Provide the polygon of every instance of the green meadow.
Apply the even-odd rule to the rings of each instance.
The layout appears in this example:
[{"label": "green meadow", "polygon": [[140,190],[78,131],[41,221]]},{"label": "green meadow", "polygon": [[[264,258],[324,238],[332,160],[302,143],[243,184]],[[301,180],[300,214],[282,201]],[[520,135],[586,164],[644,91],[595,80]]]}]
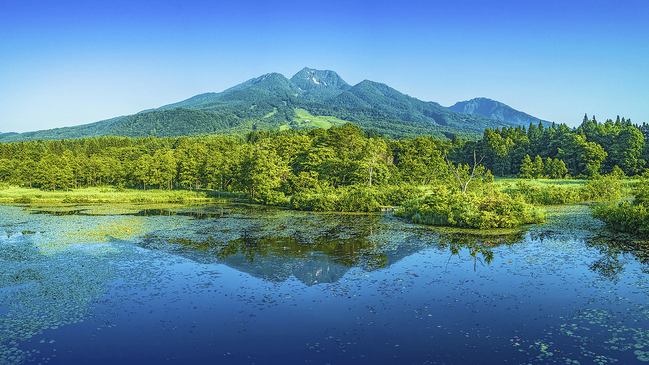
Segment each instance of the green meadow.
[{"label": "green meadow", "polygon": [[89,187],[77,189],[50,191],[11,186],[0,187],[0,204],[34,204],[45,205],[68,204],[91,204],[114,203],[144,203],[148,204],[165,203],[181,203],[185,204],[217,202],[223,202],[236,199],[237,195],[229,193],[218,193],[208,190],[191,191],[187,190],[175,190],[171,191],[154,189],[144,191],[136,189],[119,189],[111,187]]}]

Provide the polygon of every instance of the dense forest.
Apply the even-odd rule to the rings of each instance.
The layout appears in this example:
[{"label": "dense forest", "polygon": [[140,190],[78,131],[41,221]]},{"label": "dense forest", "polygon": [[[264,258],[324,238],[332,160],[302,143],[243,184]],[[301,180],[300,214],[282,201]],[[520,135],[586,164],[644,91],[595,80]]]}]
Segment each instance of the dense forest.
[{"label": "dense forest", "polygon": [[638,126],[623,118],[602,123],[586,117],[578,128],[570,128],[563,124],[546,126],[541,123],[500,129],[485,129],[482,140],[474,141],[455,137],[450,141],[427,137],[407,139],[391,139],[370,131],[364,131],[352,124],[324,129],[251,132],[242,137],[207,136],[199,137],[157,138],[101,137],[81,139],[0,143],[0,181],[9,184],[51,189],[69,189],[87,186],[108,185],[127,187],[170,189],[175,188],[199,189],[204,188],[225,191],[240,190],[256,197],[270,189],[290,196],[297,190],[359,185],[376,186],[406,183],[419,186],[453,178],[444,158],[456,163],[472,164],[475,152],[487,170],[497,176],[543,177],[553,178],[574,177],[591,177],[615,172],[629,176],[640,174],[645,170],[649,149],[645,142],[649,125]]},{"label": "dense forest", "polygon": [[[574,177],[599,179],[601,175],[628,176],[644,173],[648,153],[645,139],[649,126],[636,126],[624,118],[602,123],[586,117],[577,129],[559,125],[544,126],[541,122],[524,127],[485,130],[481,141],[465,140],[457,137],[444,141],[430,136],[407,139],[394,139],[361,129],[350,123],[325,129],[270,131],[254,131],[240,137],[217,136],[160,138],[103,137],[50,141],[26,141],[0,144],[0,183],[47,190],[64,190],[95,186],[112,186],[117,188],[213,190],[217,192],[235,192],[243,194],[251,201],[308,210],[331,211],[376,211],[382,206],[401,205],[408,200],[423,199],[427,191],[438,191],[434,202],[429,196],[415,204],[406,204],[404,209],[411,219],[434,224],[480,227],[507,227],[541,220],[538,215],[528,210],[527,204],[547,204],[558,199],[564,202],[594,198],[595,184],[589,186],[577,197],[554,197],[561,189],[550,192],[535,192],[531,187],[521,186],[516,196],[506,196],[501,192],[484,189],[495,176],[508,176],[558,178]],[[421,218],[422,207],[445,217],[441,220]],[[498,211],[495,218],[484,221],[485,210]],[[526,217],[520,222],[512,217]],[[462,208],[458,210],[446,209],[453,206]],[[511,218],[500,219],[509,213]]]},{"label": "dense forest", "polygon": [[649,126],[645,122],[640,126],[632,124],[630,120],[617,118],[615,122],[609,119],[602,123],[598,122],[594,115],[591,120],[585,115],[582,124],[576,128],[570,128],[564,124],[544,126],[543,123],[530,124],[528,128],[523,127],[496,129],[486,129],[482,139],[476,142],[472,141],[464,143],[462,150],[464,160],[468,159],[475,149],[484,157],[483,164],[497,176],[521,175],[523,177],[585,177],[593,177],[614,172],[628,176],[640,174],[644,171],[649,160],[649,147],[645,142],[649,136]]},{"label": "dense forest", "polygon": [[0,144],[0,181],[5,183],[53,190],[105,185],[146,189],[155,188],[215,189],[221,191],[244,191],[256,200],[272,191],[290,196],[297,190],[335,188],[352,185],[375,186],[405,182],[416,184],[427,184],[445,173],[444,151],[450,150],[451,144],[431,137],[397,140],[383,138],[371,132],[364,132],[352,123],[339,127],[334,126],[329,129],[291,130],[280,132],[252,132],[241,138],[218,136],[166,138],[99,137],[95,138],[51,141],[28,141]]}]

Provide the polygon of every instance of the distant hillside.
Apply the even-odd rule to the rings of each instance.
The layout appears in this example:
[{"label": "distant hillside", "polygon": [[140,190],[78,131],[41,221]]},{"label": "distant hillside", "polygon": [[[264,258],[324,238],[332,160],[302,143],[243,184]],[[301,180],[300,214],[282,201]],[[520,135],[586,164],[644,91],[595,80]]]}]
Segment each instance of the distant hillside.
[{"label": "distant hillside", "polygon": [[493,128],[501,126],[514,126],[518,124],[489,119],[479,116],[469,116],[452,112],[435,102],[425,102],[402,93],[384,84],[366,80],[354,86],[346,93],[342,93],[326,102],[329,104],[346,107],[368,107],[381,111],[394,118],[401,120],[415,123],[450,127],[480,132],[487,128]]},{"label": "distant hillside", "polygon": [[497,101],[486,98],[475,98],[470,100],[459,102],[447,108],[453,112],[469,114],[475,114],[487,117],[493,119],[500,120],[520,125],[528,125],[530,122],[536,124],[540,121],[550,123],[544,120],[543,120],[512,108],[507,105]]},{"label": "distant hillside", "polygon": [[[519,114],[526,115],[497,102],[500,107],[489,116],[480,113],[485,107],[462,107],[462,112],[452,111],[459,103],[450,108],[445,108],[437,103],[422,101],[404,94],[384,84],[367,80],[350,87],[335,71],[304,68],[289,79],[278,73],[270,73],[251,79],[220,92],[203,93],[182,101],[132,115],[118,117],[85,125],[17,134],[5,133],[0,135],[0,141],[5,142],[34,139],[61,139],[91,137],[111,135],[137,137],[155,136],[159,137],[190,136],[210,134],[242,134],[254,130],[299,129],[351,122],[364,129],[396,138],[432,135],[441,138],[457,135],[463,138],[479,138],[485,128],[506,127],[529,124],[528,119],[511,117]],[[473,110],[468,115],[464,110]]]}]

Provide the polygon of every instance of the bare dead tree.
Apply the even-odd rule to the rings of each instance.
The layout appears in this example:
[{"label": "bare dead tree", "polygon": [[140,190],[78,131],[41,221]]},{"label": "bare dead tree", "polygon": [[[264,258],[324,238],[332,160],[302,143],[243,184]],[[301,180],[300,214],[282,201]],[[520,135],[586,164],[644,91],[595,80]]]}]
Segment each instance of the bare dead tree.
[{"label": "bare dead tree", "polygon": [[470,182],[476,175],[480,175],[483,169],[479,169],[481,163],[484,158],[484,156],[481,157],[479,161],[477,159],[475,149],[473,153],[474,160],[474,164],[470,174],[465,182],[462,182],[462,179],[460,175],[461,164],[458,164],[456,168],[449,160],[445,151],[444,155],[446,163],[449,168],[457,179],[461,190],[462,194],[466,194],[467,188]]}]

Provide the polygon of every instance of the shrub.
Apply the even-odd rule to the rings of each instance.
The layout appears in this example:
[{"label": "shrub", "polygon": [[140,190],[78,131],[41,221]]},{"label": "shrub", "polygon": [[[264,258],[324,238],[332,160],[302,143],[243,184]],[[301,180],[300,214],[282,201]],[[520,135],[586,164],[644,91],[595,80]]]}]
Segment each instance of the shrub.
[{"label": "shrub", "polygon": [[542,190],[543,194],[542,204],[546,205],[569,204],[576,203],[582,200],[580,190],[577,189],[564,187],[556,185],[543,188]]},{"label": "shrub", "polygon": [[66,197],[62,199],[62,203],[64,203],[71,204],[69,203],[78,204],[87,204],[97,202],[90,199],[92,198],[86,197],[74,197],[66,196]]},{"label": "shrub", "polygon": [[182,194],[178,193],[171,193],[166,196],[166,201],[170,203],[183,203],[185,202],[185,198]]},{"label": "shrub", "polygon": [[432,194],[422,198],[405,202],[394,214],[398,216],[410,219],[416,223],[433,225],[462,227],[483,229],[496,228],[511,228],[526,224],[543,222],[545,218],[542,212],[529,206],[520,195],[515,197],[494,191],[479,197],[474,195],[464,194],[457,192],[451,192],[444,188],[439,188]]},{"label": "shrub", "polygon": [[337,206],[339,211],[352,212],[374,212],[380,210],[381,205],[377,199],[376,191],[369,188],[357,186],[354,186],[342,191],[338,200]]},{"label": "shrub", "polygon": [[303,191],[294,194],[291,198],[289,206],[294,209],[299,210],[322,211],[320,212],[329,211],[337,211],[338,195],[331,192],[321,192]]},{"label": "shrub", "polygon": [[284,193],[273,190],[267,190],[260,194],[258,198],[260,202],[268,205],[281,206],[285,206],[289,204],[289,200],[286,197]]},{"label": "shrub", "polygon": [[639,182],[634,186],[633,190],[635,198],[634,200],[634,204],[641,204],[648,205],[649,201],[649,180],[643,175]]},{"label": "shrub", "polygon": [[14,203],[21,204],[27,204],[32,203],[32,198],[28,196],[24,195],[21,196],[13,199],[14,201]]},{"label": "shrub", "polygon": [[[649,183],[648,176],[645,172],[637,184],[633,187],[634,197],[633,202],[625,200],[619,203],[610,202],[593,206],[591,214],[594,218],[602,220],[608,228],[616,231],[629,233],[641,236],[649,236]],[[594,187],[600,191],[607,189],[615,189],[621,185],[618,181],[611,178],[614,183],[609,186],[602,187],[602,182],[596,183]],[[619,197],[619,193],[616,194],[610,194],[612,198]]]},{"label": "shrub", "polygon": [[397,206],[402,204],[406,201],[418,198],[422,196],[423,194],[421,190],[415,186],[407,184],[402,185],[393,185],[385,187],[381,187],[379,191],[378,195],[381,205]]},{"label": "shrub", "polygon": [[605,177],[603,178],[590,180],[585,183],[581,190],[583,200],[588,201],[617,201],[620,197],[621,183],[616,179],[612,177]]},{"label": "shrub", "polygon": [[593,217],[604,221],[608,228],[617,231],[631,233],[637,235],[645,236],[649,235],[649,212],[644,204],[633,204],[629,201],[625,201],[618,203],[606,203],[593,206],[591,214]]},{"label": "shrub", "polygon": [[542,205],[574,204],[579,202],[616,200],[620,198],[621,183],[613,177],[604,177],[604,178],[589,180],[584,185],[579,188],[573,188],[556,185],[546,186],[539,188],[528,184],[522,181],[518,181],[515,189],[508,192],[512,197],[519,195],[529,204]]}]

